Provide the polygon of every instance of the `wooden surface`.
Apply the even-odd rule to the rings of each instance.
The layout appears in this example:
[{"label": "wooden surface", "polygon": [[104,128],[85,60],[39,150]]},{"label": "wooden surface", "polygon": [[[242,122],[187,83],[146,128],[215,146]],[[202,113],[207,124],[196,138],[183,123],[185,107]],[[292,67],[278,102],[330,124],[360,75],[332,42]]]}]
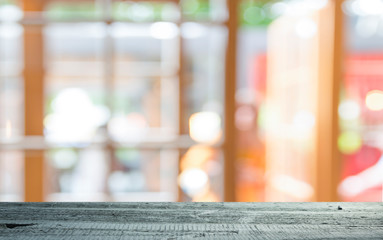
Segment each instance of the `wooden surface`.
[{"label": "wooden surface", "polygon": [[0,203],[0,239],[165,239],[268,239],[272,240],[285,239],[383,239],[383,203]]}]

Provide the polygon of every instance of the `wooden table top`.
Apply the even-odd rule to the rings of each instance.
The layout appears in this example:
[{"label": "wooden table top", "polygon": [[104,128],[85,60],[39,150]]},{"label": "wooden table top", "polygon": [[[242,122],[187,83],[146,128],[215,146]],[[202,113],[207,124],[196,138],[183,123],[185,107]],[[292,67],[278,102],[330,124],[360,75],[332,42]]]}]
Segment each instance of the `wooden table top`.
[{"label": "wooden table top", "polygon": [[105,240],[112,239],[268,239],[272,240],[285,239],[383,239],[383,203],[0,203],[0,239],[101,239]]}]

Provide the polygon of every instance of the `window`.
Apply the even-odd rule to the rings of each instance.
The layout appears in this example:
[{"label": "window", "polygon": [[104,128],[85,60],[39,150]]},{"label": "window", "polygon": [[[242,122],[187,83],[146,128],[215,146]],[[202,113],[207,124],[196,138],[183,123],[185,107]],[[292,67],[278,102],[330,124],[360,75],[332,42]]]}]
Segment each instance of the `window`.
[{"label": "window", "polygon": [[[359,1],[314,0],[310,1],[296,0],[147,0],[124,1],[120,0],[48,0],[0,0],[0,200],[53,201],[308,201],[362,200],[354,196],[346,196],[354,177],[380,161],[380,88],[378,82],[380,75],[379,34],[378,7],[365,6]],[[375,196],[364,200],[377,200],[382,188],[369,188]],[[347,59],[342,59],[342,42],[347,43]],[[373,155],[365,162],[355,170],[358,160]],[[349,23],[340,21],[346,12]],[[342,64],[347,72],[343,81]],[[342,41],[342,31],[348,32]]]},{"label": "window", "polygon": [[[42,6],[36,1],[20,2],[6,2],[0,7],[15,19],[1,19],[2,49],[7,49],[1,57],[1,65],[10,72],[3,71],[1,93],[6,99],[2,111],[7,111],[1,122],[4,149],[1,154],[3,163],[8,165],[0,176],[4,178],[1,186],[2,196],[16,194],[14,200],[77,201],[145,201],[208,200],[217,201],[223,199],[223,155],[222,150],[224,105],[225,59],[227,32],[225,24],[227,13],[225,1],[186,0],[179,4],[173,1],[58,1],[46,1]],[[196,173],[202,175],[206,179],[195,186],[191,177]],[[20,164],[9,166],[9,156],[19,159]],[[19,182],[20,187],[10,187],[9,182]],[[9,170],[19,173],[10,175],[17,180],[9,179]],[[25,174],[25,197],[23,193],[23,178]],[[9,93],[16,101],[10,101]],[[201,161],[199,165],[195,165],[196,159]],[[36,192],[31,186],[39,186]],[[23,157],[26,163],[24,172]]]}]

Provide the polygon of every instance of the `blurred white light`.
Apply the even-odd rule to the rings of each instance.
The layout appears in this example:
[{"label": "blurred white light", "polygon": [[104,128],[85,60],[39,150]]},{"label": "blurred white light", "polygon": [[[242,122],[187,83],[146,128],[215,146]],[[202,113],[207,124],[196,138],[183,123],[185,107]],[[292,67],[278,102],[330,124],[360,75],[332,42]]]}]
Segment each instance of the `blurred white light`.
[{"label": "blurred white light", "polygon": [[351,7],[353,12],[357,15],[365,16],[370,15],[379,15],[383,13],[383,1],[381,0],[356,0],[352,3]]},{"label": "blurred white light", "polygon": [[307,3],[305,4],[309,4],[311,9],[315,10],[319,10],[327,6],[328,2],[328,0],[305,0],[303,1]]},{"label": "blurred white light", "polygon": [[365,101],[367,108],[373,111],[378,111],[383,110],[383,91],[378,90],[374,90],[369,92],[368,93],[365,100]]},{"label": "blurred white light", "polygon": [[176,24],[168,22],[156,22],[151,25],[150,30],[152,37],[159,39],[171,39],[175,38],[178,34],[179,32],[178,27]]},{"label": "blurred white light", "polygon": [[211,143],[217,141],[221,135],[221,118],[217,113],[213,112],[200,112],[194,114],[190,117],[189,122],[190,135],[192,139],[198,142],[205,143]]},{"label": "blurred white light", "polygon": [[271,185],[276,189],[297,199],[298,200],[303,201],[307,201],[313,196],[314,192],[314,191],[313,187],[309,184],[305,182],[287,175],[280,174],[275,176],[271,179]]},{"label": "blurred white light", "polygon": [[52,103],[52,107],[55,112],[67,112],[80,113],[85,109],[86,109],[93,105],[90,99],[86,92],[80,89],[74,88],[69,88],[71,89],[66,89],[60,92],[53,102]]},{"label": "blurred white light", "polygon": [[306,15],[311,12],[319,10],[323,8],[328,4],[328,0],[295,0],[288,2],[287,14],[295,16],[301,16]]},{"label": "blurred white light", "polygon": [[109,117],[109,111],[104,107],[95,106],[85,91],[77,88],[72,88],[61,91],[53,101],[52,104],[53,113],[52,113],[45,117],[44,122],[47,139],[54,141],[89,141],[98,127],[106,123]]},{"label": "blurred white light", "polygon": [[338,113],[341,118],[345,120],[353,120],[358,118],[360,114],[360,108],[358,103],[352,100],[346,100],[341,103],[338,108]]},{"label": "blurred white light", "polygon": [[114,117],[109,121],[108,125],[108,129],[109,133],[115,140],[124,141],[139,141],[144,138],[148,130],[148,124],[146,118],[142,114],[138,113],[131,113],[125,116],[118,116]]},{"label": "blurred white light", "polygon": [[148,25],[140,24],[141,25],[135,24],[129,24],[115,23],[111,26],[110,30],[110,34],[115,38],[122,38],[141,37],[146,37],[150,36],[149,26]]},{"label": "blurred white light", "polygon": [[363,192],[366,188],[365,187],[365,183],[362,178],[361,178],[358,176],[349,176],[341,182],[341,183],[338,187],[338,193],[346,197],[354,197],[359,194]]},{"label": "blurred white light", "polygon": [[315,125],[315,119],[314,115],[310,112],[306,111],[301,111],[294,115],[293,124],[294,126],[301,131],[305,131],[306,132],[312,130],[312,129]]},{"label": "blurred white light", "polygon": [[16,38],[21,36],[23,32],[23,27],[20,25],[16,23],[8,23],[0,25],[0,37],[3,38],[7,39],[12,38]]},{"label": "blurred white light", "polygon": [[180,174],[179,179],[179,184],[181,188],[185,193],[191,197],[193,197],[197,195],[203,191],[206,188],[208,184],[208,177],[206,173],[203,170],[195,168],[191,168],[184,171]]},{"label": "blurred white light", "polygon": [[21,20],[23,16],[23,13],[21,9],[16,6],[12,5],[6,5],[1,7],[0,8],[0,21],[5,22],[15,22]]},{"label": "blurred white light", "polygon": [[309,0],[311,1],[304,0],[305,2],[309,2],[311,4],[311,8],[315,10],[319,10],[327,6],[328,2],[328,0]]},{"label": "blurred white light", "polygon": [[187,22],[188,23],[184,23],[181,28],[182,37],[186,39],[194,39],[202,37],[207,34],[207,30],[206,27],[199,23]]},{"label": "blurred white light", "polygon": [[8,120],[6,121],[5,132],[5,138],[7,139],[11,138],[12,134],[12,125],[10,120]]},{"label": "blurred white light", "polygon": [[352,8],[352,4],[355,2],[353,0],[349,0],[344,2],[343,1],[342,8],[343,12],[347,14],[353,16],[351,15],[355,15],[355,14]]},{"label": "blurred white light", "polygon": [[300,38],[307,39],[311,38],[315,36],[317,32],[317,25],[313,20],[309,19],[305,19],[305,20],[300,21],[296,24],[295,31],[296,33]]},{"label": "blurred white light", "polygon": [[353,13],[357,15],[363,15],[363,14],[359,5],[360,4],[358,0],[354,0],[353,2],[352,0],[351,8]]}]

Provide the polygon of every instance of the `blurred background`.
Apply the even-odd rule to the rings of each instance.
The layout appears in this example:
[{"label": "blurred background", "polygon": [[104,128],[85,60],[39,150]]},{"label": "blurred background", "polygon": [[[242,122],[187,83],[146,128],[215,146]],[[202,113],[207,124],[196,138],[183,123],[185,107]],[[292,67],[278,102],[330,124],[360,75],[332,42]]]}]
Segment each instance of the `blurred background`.
[{"label": "blurred background", "polygon": [[383,0],[159,0],[155,1],[99,0],[0,0],[0,201],[290,201],[382,201],[383,164]]}]

